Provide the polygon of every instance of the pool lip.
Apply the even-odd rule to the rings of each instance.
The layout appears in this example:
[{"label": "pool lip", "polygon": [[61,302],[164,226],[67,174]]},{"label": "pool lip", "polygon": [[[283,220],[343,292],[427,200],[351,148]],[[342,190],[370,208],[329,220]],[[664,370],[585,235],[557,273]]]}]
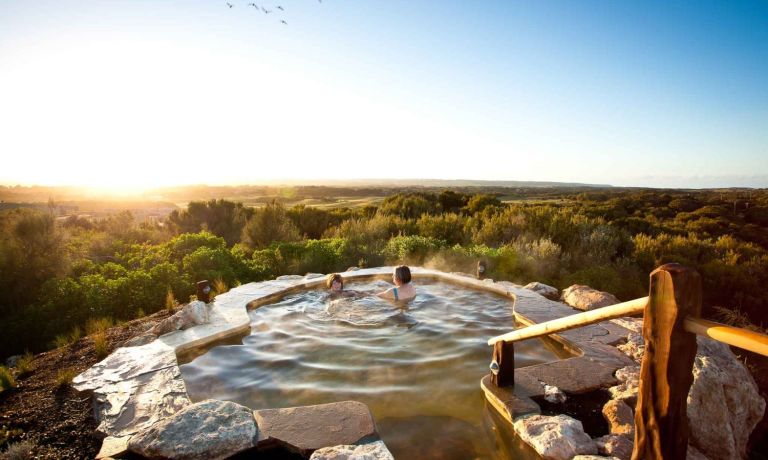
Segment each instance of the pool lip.
[{"label": "pool lip", "polygon": [[[230,337],[247,334],[251,329],[248,310],[276,301],[288,294],[323,287],[325,282],[324,274],[310,274],[306,276],[290,275],[272,280],[245,284],[217,296],[209,306],[211,322],[167,334],[145,345],[119,349],[72,380],[76,390],[94,392],[99,430],[110,438],[124,440],[147,426],[165,418],[191,402],[179,368],[179,356]],[[612,323],[605,322],[554,335],[550,337],[577,354],[573,357],[516,369],[514,398],[489,386],[486,375],[481,385],[489,401],[510,423],[514,416],[515,398],[525,401],[543,394],[543,382],[558,387],[567,392],[578,393],[616,384],[614,371],[629,364],[629,359],[610,345],[626,338],[628,330]],[[509,282],[477,279],[464,274],[443,272],[419,267],[411,267],[413,280],[436,280],[497,294],[514,300],[515,319],[529,325],[577,313],[574,309],[564,304],[549,300],[536,293]],[[385,266],[342,272],[342,276],[346,281],[369,279],[391,279],[393,266]],[[144,385],[143,380],[159,375],[161,388]],[[162,390],[173,387],[171,399]],[[130,412],[134,417],[121,417]]]}]

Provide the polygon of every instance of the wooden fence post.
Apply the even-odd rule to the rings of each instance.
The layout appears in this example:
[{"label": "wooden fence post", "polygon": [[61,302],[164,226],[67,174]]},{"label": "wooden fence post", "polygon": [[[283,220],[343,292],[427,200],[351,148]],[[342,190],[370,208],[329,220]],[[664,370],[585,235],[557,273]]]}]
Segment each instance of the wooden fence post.
[{"label": "wooden fence post", "polygon": [[497,387],[510,386],[514,386],[514,342],[509,342],[499,341],[493,345],[493,351],[491,367],[491,383]]},{"label": "wooden fence post", "polygon": [[643,335],[645,340],[645,349],[640,374],[640,384],[635,415],[635,439],[632,460],[686,459],[689,432],[687,413],[687,396],[693,380],[692,369],[697,347],[695,334],[684,331],[682,322],[686,316],[699,317],[701,308],[701,279],[696,271],[677,264],[666,264],[653,271],[650,276],[650,289],[649,300],[644,313]]}]

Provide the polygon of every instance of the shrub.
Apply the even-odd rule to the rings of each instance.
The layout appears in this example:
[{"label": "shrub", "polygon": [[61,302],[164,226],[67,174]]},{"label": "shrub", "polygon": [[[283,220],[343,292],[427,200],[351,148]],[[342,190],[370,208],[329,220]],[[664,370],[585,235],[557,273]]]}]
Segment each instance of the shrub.
[{"label": "shrub", "polygon": [[54,348],[60,348],[68,346],[75,343],[80,339],[82,335],[81,330],[79,326],[75,326],[69,333],[57,335],[54,340],[53,343]]},{"label": "shrub", "polygon": [[211,298],[215,298],[215,296],[226,292],[230,289],[227,284],[224,280],[220,279],[215,279],[213,282],[213,287],[211,295]]},{"label": "shrub", "polygon": [[33,458],[32,454],[36,445],[30,441],[22,441],[22,442],[10,444],[6,450],[0,454],[0,460],[28,460]]},{"label": "shrub", "polygon": [[421,265],[428,256],[445,247],[446,245],[445,241],[433,238],[414,235],[409,236],[399,236],[391,238],[383,250],[383,254],[387,260],[397,264],[406,263]]},{"label": "shrub", "polygon": [[15,367],[16,367],[17,374],[20,378],[30,374],[34,370],[34,366],[33,362],[34,358],[32,354],[27,350],[18,360]]},{"label": "shrub", "polygon": [[76,370],[71,368],[65,368],[58,371],[56,376],[55,383],[58,388],[62,388],[70,385],[72,381],[78,374]]},{"label": "shrub", "polygon": [[282,204],[273,201],[272,203],[268,204],[263,208],[256,211],[243,230],[242,238],[242,242],[253,249],[257,249],[264,248],[275,242],[284,242],[297,241],[301,239],[298,229],[291,220]]},{"label": "shrub", "polygon": [[172,313],[175,309],[177,307],[178,303],[176,299],[173,294],[173,291],[172,291],[169,286],[166,296],[165,301],[165,307],[167,311]]},{"label": "shrub", "polygon": [[106,317],[100,318],[93,318],[88,320],[86,324],[86,334],[90,335],[98,333],[101,333],[114,326],[114,319]]},{"label": "shrub", "polygon": [[0,390],[10,390],[16,386],[16,382],[12,373],[8,368],[4,366],[0,366]]},{"label": "shrub", "polygon": [[109,349],[106,334],[103,332],[99,332],[92,336],[96,358],[100,361],[108,356],[109,352]]}]

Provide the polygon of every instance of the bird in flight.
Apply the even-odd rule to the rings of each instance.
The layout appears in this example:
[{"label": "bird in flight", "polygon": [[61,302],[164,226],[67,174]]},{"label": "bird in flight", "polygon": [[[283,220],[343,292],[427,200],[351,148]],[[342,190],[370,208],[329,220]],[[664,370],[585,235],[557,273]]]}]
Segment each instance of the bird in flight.
[{"label": "bird in flight", "polygon": [[262,6],[261,9],[265,14],[268,14],[272,12],[272,10],[268,10]]},{"label": "bird in flight", "polygon": [[285,25],[287,25],[287,22],[285,20],[281,20],[281,23]]},{"label": "bird in flight", "polygon": [[233,4],[229,3],[230,2],[225,3],[227,4],[229,8],[232,8],[233,6]]},{"label": "bird in flight", "polygon": [[284,11],[284,8],[283,7],[278,5],[276,8],[282,11]]},{"label": "bird in flight", "polygon": [[248,3],[249,6],[252,6],[257,9],[259,8],[258,5],[257,5],[254,3]]}]

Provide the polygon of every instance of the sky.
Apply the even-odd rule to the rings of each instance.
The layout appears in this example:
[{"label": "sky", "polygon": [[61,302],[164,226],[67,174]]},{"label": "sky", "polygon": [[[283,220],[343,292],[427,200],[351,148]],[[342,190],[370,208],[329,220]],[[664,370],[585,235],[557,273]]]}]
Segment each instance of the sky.
[{"label": "sky", "polygon": [[0,185],[77,185],[130,190],[184,184],[253,184],[267,181],[329,179],[449,179],[555,181],[655,187],[768,187],[768,1],[472,1],[254,0],[271,14],[251,7],[248,0],[192,0],[0,0]]}]

